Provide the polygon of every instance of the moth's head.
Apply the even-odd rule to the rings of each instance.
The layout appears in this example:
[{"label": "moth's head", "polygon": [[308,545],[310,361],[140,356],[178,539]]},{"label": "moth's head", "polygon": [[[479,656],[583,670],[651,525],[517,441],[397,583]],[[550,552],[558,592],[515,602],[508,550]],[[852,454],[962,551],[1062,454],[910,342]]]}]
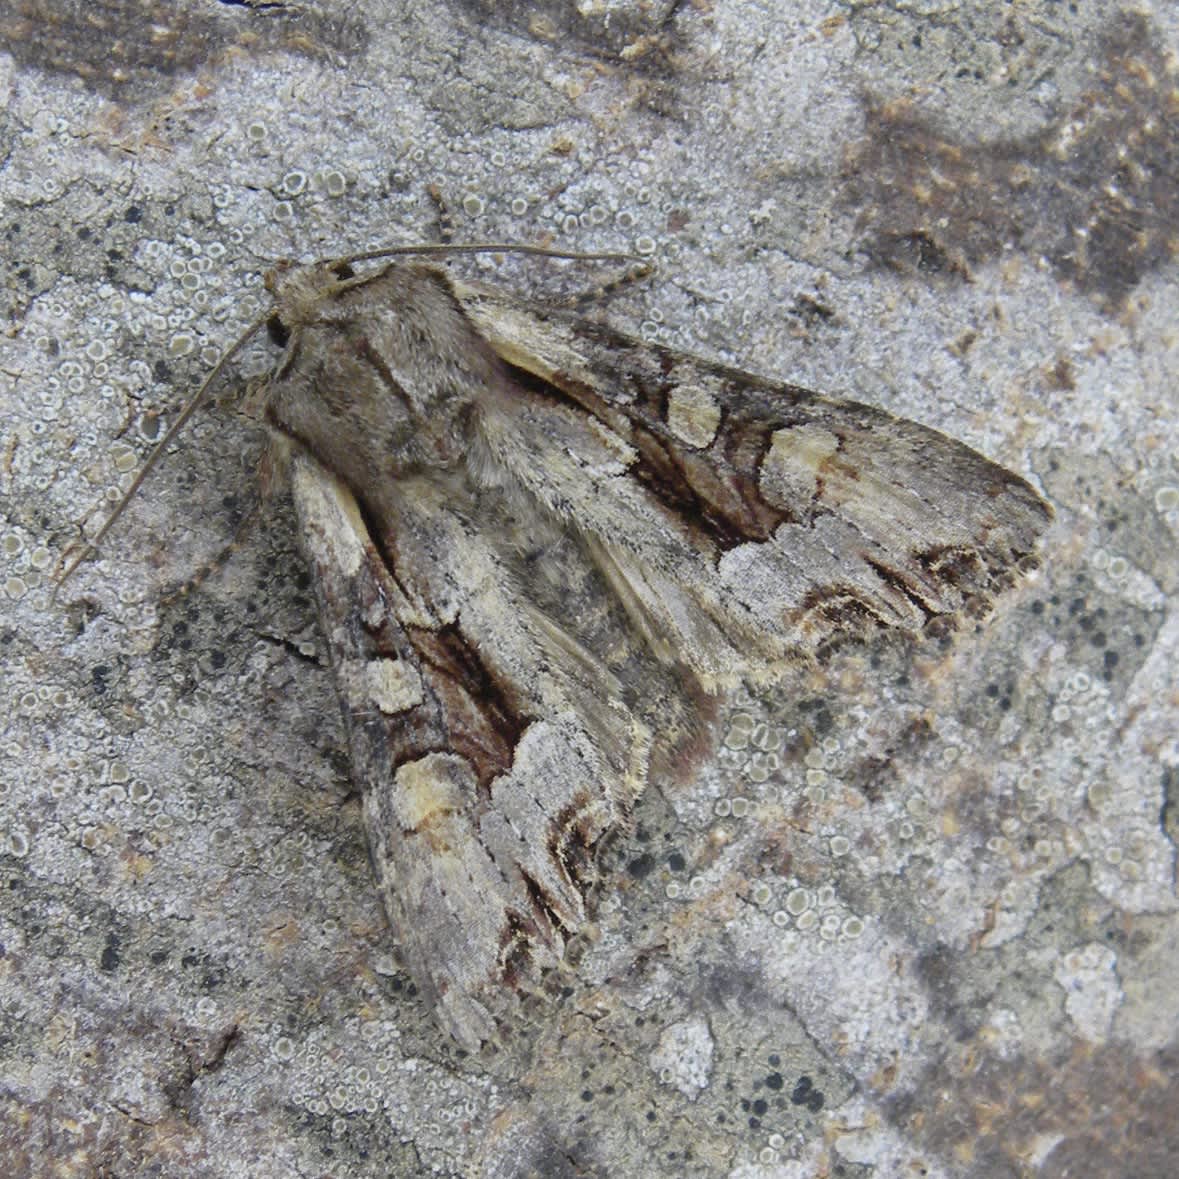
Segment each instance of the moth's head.
[{"label": "moth's head", "polygon": [[351,271],[329,263],[300,264],[290,260],[281,260],[264,274],[264,284],[275,300],[275,317],[288,333],[313,321],[324,301],[338,288],[341,281],[351,275]]}]

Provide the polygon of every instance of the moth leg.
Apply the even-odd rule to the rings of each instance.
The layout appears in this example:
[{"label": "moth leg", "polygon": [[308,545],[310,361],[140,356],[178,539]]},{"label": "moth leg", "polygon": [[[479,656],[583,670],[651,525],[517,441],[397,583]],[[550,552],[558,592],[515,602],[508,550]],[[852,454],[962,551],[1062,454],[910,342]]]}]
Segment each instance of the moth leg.
[{"label": "moth leg", "polygon": [[189,578],[160,597],[160,606],[167,607],[185,598],[198,589],[214,574],[220,572],[244,546],[263,514],[263,509],[279,488],[285,486],[280,468],[285,460],[272,442],[265,450],[260,461],[256,495],[236,527],[232,536],[221,549]]},{"label": "moth leg", "polygon": [[626,268],[604,276],[592,287],[562,298],[553,300],[551,305],[559,309],[581,313],[586,312],[589,308],[599,306],[620,291],[635,283],[646,280],[656,270],[651,262],[637,262],[629,264]]},{"label": "moth leg", "polygon": [[263,499],[259,496],[254,501],[235,529],[233,535],[215,556],[205,562],[193,575],[177,586],[161,595],[159,602],[161,607],[171,606],[201,587],[209,577],[223,569],[237,552],[242,549],[262,515]]},{"label": "moth leg", "polygon": [[438,184],[433,183],[428,186],[428,194],[434,206],[438,239],[442,244],[448,244],[453,241],[455,233],[455,223],[449,207]]}]

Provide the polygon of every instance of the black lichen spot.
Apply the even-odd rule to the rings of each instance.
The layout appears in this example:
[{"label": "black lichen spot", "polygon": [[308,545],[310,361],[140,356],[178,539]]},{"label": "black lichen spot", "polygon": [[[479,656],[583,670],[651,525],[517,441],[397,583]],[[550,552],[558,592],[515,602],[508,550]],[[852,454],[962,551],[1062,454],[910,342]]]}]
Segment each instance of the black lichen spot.
[{"label": "black lichen spot", "polygon": [[824,1094],[819,1090],[815,1088],[811,1076],[803,1074],[799,1079],[790,1097],[792,1104],[799,1106],[804,1106],[813,1113],[818,1113],[823,1109],[825,1102]]},{"label": "black lichen spot", "polygon": [[649,853],[643,853],[630,861],[627,866],[628,874],[636,879],[643,879],[652,872],[656,864],[655,857]]},{"label": "black lichen spot", "polygon": [[202,955],[193,950],[188,950],[181,959],[181,965],[186,968],[196,968],[203,971],[199,984],[204,990],[212,991],[225,983],[227,975],[227,968],[222,964],[213,964],[207,955]]},{"label": "black lichen spot", "polygon": [[112,973],[117,969],[121,962],[121,939],[113,932],[109,933],[100,960],[100,967],[103,972]]},{"label": "black lichen spot", "polygon": [[796,706],[797,710],[809,719],[810,727],[816,739],[820,739],[826,736],[833,730],[835,723],[834,715],[831,710],[830,702],[820,697],[801,699]]},{"label": "black lichen spot", "polygon": [[668,855],[667,861],[667,865],[670,870],[674,872],[680,872],[685,869],[686,863],[684,856],[678,852],[673,852]]},{"label": "black lichen spot", "polygon": [[784,1084],[782,1075],[778,1071],[768,1074],[764,1080],[766,1087],[772,1090],[777,1091],[782,1089]]}]

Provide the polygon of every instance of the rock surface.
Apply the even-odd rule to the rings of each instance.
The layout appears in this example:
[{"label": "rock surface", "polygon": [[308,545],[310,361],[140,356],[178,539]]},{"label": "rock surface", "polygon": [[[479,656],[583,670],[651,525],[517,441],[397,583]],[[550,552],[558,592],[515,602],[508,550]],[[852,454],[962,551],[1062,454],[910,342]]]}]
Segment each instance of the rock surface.
[{"label": "rock surface", "polygon": [[[19,0],[0,9],[0,199],[7,340],[0,346],[3,786],[0,810],[0,1171],[29,1176],[731,1176],[735,1179],[1171,1175],[1179,1143],[1179,934],[1174,859],[1179,823],[1179,559],[1176,15],[1172,8],[891,4],[276,5]],[[369,875],[335,696],[284,499],[259,493],[262,439],[229,405],[199,414],[94,559],[51,599],[51,570],[82,520],[91,532],[186,395],[265,303],[259,274],[271,262],[435,237],[434,185],[463,240],[521,240],[655,256],[656,278],[613,294],[591,312],[652,339],[917,417],[1034,480],[1058,511],[1039,572],[954,643],[855,649],[779,691],[739,691],[724,701],[715,754],[690,786],[649,790],[634,834],[611,849],[597,922],[560,1003],[538,1013],[534,1044],[480,1059],[456,1052],[401,973]],[[462,273],[553,295],[594,286],[596,271],[511,257],[464,263]],[[266,368],[274,353],[258,341],[219,392]]]}]

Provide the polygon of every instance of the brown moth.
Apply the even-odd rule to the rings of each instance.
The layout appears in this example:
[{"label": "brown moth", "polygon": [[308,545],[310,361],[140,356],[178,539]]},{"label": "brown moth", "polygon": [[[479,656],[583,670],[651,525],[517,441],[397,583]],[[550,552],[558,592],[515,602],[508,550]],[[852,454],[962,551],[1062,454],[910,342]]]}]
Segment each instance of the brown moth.
[{"label": "brown moth", "polygon": [[649,776],[673,772],[677,753],[701,739],[710,696],[746,676],[765,678],[844,639],[887,627],[915,631],[964,611],[980,611],[1028,565],[1051,510],[1026,482],[959,443],[911,421],[642,342],[591,321],[485,287],[462,284],[430,264],[399,260],[357,277],[344,263],[281,264],[266,276],[287,346],[262,392],[265,420],[286,452],[295,504],[345,716],[372,862],[404,964],[458,1043],[473,1050],[493,1038],[587,920],[597,847],[626,823]]}]

